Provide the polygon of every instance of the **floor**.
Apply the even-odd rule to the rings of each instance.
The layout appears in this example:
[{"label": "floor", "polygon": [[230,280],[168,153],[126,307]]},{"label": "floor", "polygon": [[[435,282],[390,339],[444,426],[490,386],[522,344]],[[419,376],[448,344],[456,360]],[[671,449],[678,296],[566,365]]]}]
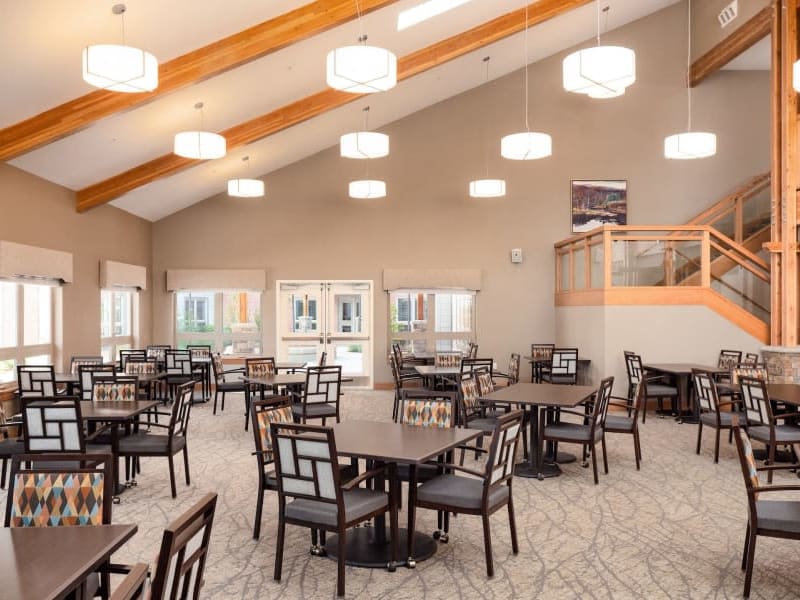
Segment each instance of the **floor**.
[{"label": "floor", "polygon": [[[642,428],[643,470],[636,472],[631,436],[609,435],[609,473],[593,486],[591,472],[576,463],[565,466],[562,477],[543,481],[514,479],[514,495],[521,553],[512,555],[505,510],[492,517],[495,578],[486,579],[480,518],[463,515],[452,520],[449,544],[440,545],[436,555],[413,570],[400,567],[397,572],[347,568],[347,596],[354,598],[499,599],[518,598],[741,598],[743,575],[739,568],[746,517],[746,495],[734,447],[723,441],[719,465],[713,464],[713,436],[706,431],[701,455],[695,455],[696,427],[652,416]],[[204,598],[289,599],[335,597],[335,563],[330,559],[310,556],[308,531],[288,526],[282,582],[272,581],[277,503],[275,496],[266,496],[261,540],[251,539],[257,478],[252,433],[243,431],[243,400],[230,396],[224,413],[213,416],[210,405],[196,405],[191,415],[189,439],[192,486],[184,486],[182,466],[177,466],[178,499],[170,498],[166,460],[145,459],[138,487],[128,490],[114,509],[113,522],[139,524],[138,534],[114,557],[116,562],[154,562],[164,526],[203,493],[214,489],[219,495],[204,593]],[[758,538],[752,598],[800,598],[800,548],[796,542]],[[391,419],[391,392],[348,392],[343,401],[343,419],[351,415],[374,420]],[[420,531],[435,530],[435,512],[419,511],[417,523]],[[795,474],[776,475],[775,483],[799,484]]]}]

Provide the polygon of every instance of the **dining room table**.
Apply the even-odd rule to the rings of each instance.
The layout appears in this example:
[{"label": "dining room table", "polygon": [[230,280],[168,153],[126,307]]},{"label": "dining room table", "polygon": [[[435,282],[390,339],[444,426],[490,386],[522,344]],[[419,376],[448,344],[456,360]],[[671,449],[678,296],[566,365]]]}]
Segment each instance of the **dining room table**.
[{"label": "dining room table", "polygon": [[[544,366],[551,363],[552,358],[543,358],[526,355],[521,358],[531,365],[531,383],[543,383]],[[578,357],[577,363],[576,380],[578,384],[586,384],[588,380],[587,372],[591,364],[591,359],[583,358]]]},{"label": "dining room table", "polygon": [[104,563],[137,532],[136,524],[115,524],[107,525],[47,527],[21,527],[0,529],[0,600],[59,600],[69,597],[81,587],[84,581]]},{"label": "dining room table", "polygon": [[437,379],[441,381],[447,380],[458,381],[461,374],[461,366],[449,366],[447,367],[431,365],[415,365],[414,370],[423,378],[424,386],[435,390]]},{"label": "dining room table", "polygon": [[665,375],[675,379],[677,391],[677,405],[675,409],[677,421],[680,423],[695,424],[699,423],[700,413],[699,405],[696,399],[692,402],[693,395],[690,388],[693,370],[705,371],[715,376],[721,374],[727,373],[728,369],[696,363],[649,363],[642,366],[643,371],[659,375]]},{"label": "dining room table", "polygon": [[[418,466],[446,454],[483,434],[480,430],[464,428],[447,428],[419,427],[389,422],[379,422],[359,420],[348,420],[333,425],[337,452],[339,456],[391,465],[401,463],[409,465],[408,527],[398,529],[398,560],[411,568],[416,567],[416,562],[426,560],[435,554],[438,545],[431,535],[418,532],[414,530],[415,514],[416,474]],[[385,514],[375,518],[372,527],[360,527],[348,531],[345,549],[347,565],[371,568],[386,568],[391,558],[389,541],[386,530]],[[338,552],[337,536],[327,538],[326,553],[335,558]],[[395,473],[397,469],[390,469],[391,473]]]},{"label": "dining room table", "polygon": [[569,385],[521,382],[497,389],[479,398],[480,402],[488,404],[517,405],[525,410],[529,424],[529,449],[527,462],[518,463],[515,467],[515,475],[528,478],[544,479],[559,476],[561,471],[556,458],[557,448],[553,443],[549,449],[549,455],[542,455],[545,451],[539,438],[539,424],[547,408],[575,408],[590,399],[598,389],[593,386]]}]

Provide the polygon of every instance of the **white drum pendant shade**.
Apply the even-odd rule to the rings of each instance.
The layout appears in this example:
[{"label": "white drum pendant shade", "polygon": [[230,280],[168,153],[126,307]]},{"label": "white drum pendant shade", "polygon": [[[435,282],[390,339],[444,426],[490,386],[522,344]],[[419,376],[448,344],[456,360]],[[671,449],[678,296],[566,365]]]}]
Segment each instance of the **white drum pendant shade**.
[{"label": "white drum pendant shade", "polygon": [[367,131],[361,131],[342,135],[340,138],[340,155],[343,157],[357,159],[370,159],[384,157],[389,154],[389,139],[388,135],[380,133]]},{"label": "white drum pendant shade", "polygon": [[469,185],[469,193],[471,197],[480,198],[501,197],[505,195],[506,191],[506,181],[499,179],[484,179],[471,181]]},{"label": "white drum pendant shade", "polygon": [[794,90],[800,92],[800,59],[794,63],[793,68],[793,86]]},{"label": "white drum pendant shade", "polygon": [[385,91],[395,87],[397,80],[397,58],[392,52],[380,47],[361,45],[355,45],[338,48],[329,52],[327,56],[326,73],[327,84],[334,89],[352,93],[371,93]]},{"label": "white drum pendant shade", "polygon": [[222,136],[211,132],[199,131],[184,131],[175,135],[174,142],[174,154],[188,158],[205,160],[208,159],[216,159],[225,156],[226,152],[226,139]]},{"label": "white drum pendant shade", "polygon": [[684,133],[672,135],[665,138],[664,147],[664,153],[666,158],[673,159],[695,159],[713,156],[716,152],[716,134],[705,132],[686,132]]},{"label": "white drum pendant shade", "polygon": [[532,160],[547,157],[552,154],[552,139],[550,135],[544,133],[534,132],[522,132],[504,136],[501,140],[501,155],[505,158],[515,160]]},{"label": "white drum pendant shade", "polygon": [[123,45],[107,44],[100,44],[85,47],[82,54],[83,70],[83,79],[88,83],[96,87],[116,92],[137,93],[153,91],[158,87],[158,61],[153,55],[138,48]]},{"label": "white drum pendant shade", "polygon": [[636,78],[635,52],[629,48],[614,46],[596,46],[577,51],[567,56],[563,62],[563,85],[566,91],[585,94],[593,98],[610,98],[624,94],[625,88],[633,84]]},{"label": "white drum pendant shade", "polygon": [[386,182],[379,180],[357,180],[349,183],[349,196],[352,198],[363,199],[378,198],[382,198],[386,196]]},{"label": "white drum pendant shade", "polygon": [[229,196],[250,198],[255,197],[264,197],[264,182],[256,179],[237,178],[228,181],[228,192]]}]

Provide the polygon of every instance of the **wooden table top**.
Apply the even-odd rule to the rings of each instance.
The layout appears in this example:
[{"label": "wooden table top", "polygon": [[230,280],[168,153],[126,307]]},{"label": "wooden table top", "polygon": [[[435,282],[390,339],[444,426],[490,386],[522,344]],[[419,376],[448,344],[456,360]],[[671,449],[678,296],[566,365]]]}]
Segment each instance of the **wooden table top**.
[{"label": "wooden table top", "polygon": [[137,525],[103,525],[95,526],[1,528],[0,536],[0,600],[46,600],[62,598],[91,573],[137,532]]},{"label": "wooden table top", "polygon": [[114,401],[81,401],[81,413],[83,420],[90,421],[115,422],[125,422],[142,413],[150,409],[159,405],[160,401],[150,400],[145,400],[129,401],[118,400]]},{"label": "wooden table top", "polygon": [[593,386],[565,385],[559,385],[544,383],[528,383],[522,382],[498,389],[486,396],[482,396],[480,400],[487,402],[515,403],[534,406],[552,406],[570,408],[575,407],[582,403],[596,392],[597,388]]},{"label": "wooden table top", "polygon": [[389,462],[397,462],[409,464],[419,464],[427,461],[481,435],[482,431],[465,428],[434,428],[418,427],[387,422],[379,422],[356,420],[350,420],[333,425],[338,455],[365,458]]},{"label": "wooden table top", "polygon": [[643,365],[643,369],[676,375],[690,375],[693,369],[715,373],[725,373],[729,370],[714,366],[692,363],[649,363]]},{"label": "wooden table top", "polygon": [[277,373],[273,375],[254,377],[242,375],[239,377],[244,381],[250,383],[267,386],[282,385],[293,385],[304,384],[306,380],[306,373]]},{"label": "wooden table top", "polygon": [[800,384],[786,383],[780,384],[772,383],[767,385],[767,390],[771,400],[779,400],[796,406],[800,406]]},{"label": "wooden table top", "polygon": [[440,367],[432,365],[415,365],[414,368],[418,374],[425,376],[445,375],[449,376],[458,375],[462,372],[460,366],[450,367]]}]

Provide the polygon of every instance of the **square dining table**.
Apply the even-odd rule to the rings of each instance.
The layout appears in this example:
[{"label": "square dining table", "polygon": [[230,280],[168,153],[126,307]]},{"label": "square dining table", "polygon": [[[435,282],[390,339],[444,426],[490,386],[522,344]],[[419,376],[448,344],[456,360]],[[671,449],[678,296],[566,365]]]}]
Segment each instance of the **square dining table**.
[{"label": "square dining table", "polygon": [[[273,389],[280,386],[286,386],[292,388],[300,388],[305,385],[306,379],[306,373],[276,373],[271,375],[255,376],[240,375],[240,379],[246,383],[258,386],[263,398],[263,393],[266,388]],[[245,385],[245,430],[249,429],[251,399],[251,385]]]},{"label": "square dining table", "polygon": [[[728,373],[728,369],[694,363],[650,363],[642,365],[643,371],[654,373],[658,375],[668,375],[674,377],[677,383],[677,404],[676,409],[678,422],[694,424],[699,423],[699,406],[697,402],[689,402],[692,396],[690,388],[691,376],[693,370],[707,371],[713,375]],[[684,406],[688,407],[691,414],[685,416],[682,412]]]},{"label": "square dining table", "polygon": [[[430,536],[413,531],[416,470],[418,466],[450,451],[481,435],[482,431],[465,428],[443,428],[419,427],[388,422],[378,422],[358,420],[349,420],[333,425],[336,447],[338,455],[355,459],[360,458],[388,464],[402,463],[409,465],[410,482],[408,504],[408,528],[399,528],[398,557],[402,557],[404,548],[407,553],[406,566],[413,567],[415,562],[429,558],[436,552],[436,541]],[[375,518],[373,527],[361,527],[347,531],[346,564],[371,568],[385,568],[390,560],[390,548],[386,533],[385,514]],[[328,554],[335,557],[337,552],[336,536],[327,540],[326,549]]]}]

